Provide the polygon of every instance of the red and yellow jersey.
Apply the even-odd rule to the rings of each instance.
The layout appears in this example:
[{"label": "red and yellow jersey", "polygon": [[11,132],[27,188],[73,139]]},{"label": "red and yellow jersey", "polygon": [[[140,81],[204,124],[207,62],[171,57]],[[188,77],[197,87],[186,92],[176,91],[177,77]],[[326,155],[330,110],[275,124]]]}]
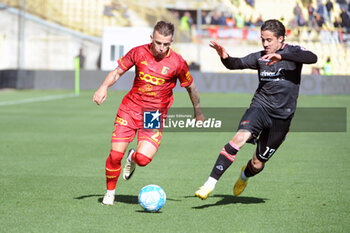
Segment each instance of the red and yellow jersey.
[{"label": "red and yellow jersey", "polygon": [[124,56],[117,61],[120,68],[126,71],[135,65],[135,77],[132,88],[124,98],[121,103],[138,112],[145,108],[150,109],[169,109],[173,101],[173,94],[172,90],[176,85],[177,79],[179,80],[182,87],[188,87],[193,81],[193,79],[189,72],[188,66],[185,60],[181,56],[170,49],[165,57],[158,61],[153,55],[150,49],[151,44],[148,44],[139,46],[132,49]]}]

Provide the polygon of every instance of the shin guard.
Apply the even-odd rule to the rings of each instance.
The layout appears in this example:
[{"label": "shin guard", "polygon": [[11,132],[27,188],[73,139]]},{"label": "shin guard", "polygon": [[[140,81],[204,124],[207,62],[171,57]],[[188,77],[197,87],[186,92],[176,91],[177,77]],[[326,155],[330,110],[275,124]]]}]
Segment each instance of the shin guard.
[{"label": "shin guard", "polygon": [[117,181],[121,171],[121,161],[124,155],[124,153],[112,150],[111,149],[109,156],[107,157],[106,164],[106,178],[107,190],[114,190],[116,186]]}]

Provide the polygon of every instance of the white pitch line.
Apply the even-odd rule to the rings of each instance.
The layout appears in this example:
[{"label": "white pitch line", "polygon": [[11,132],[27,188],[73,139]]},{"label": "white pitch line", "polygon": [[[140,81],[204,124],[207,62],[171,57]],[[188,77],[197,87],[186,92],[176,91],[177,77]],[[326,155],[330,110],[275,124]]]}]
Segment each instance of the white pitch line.
[{"label": "white pitch line", "polygon": [[64,95],[60,95],[48,96],[32,98],[19,100],[14,101],[0,102],[0,106],[14,105],[18,104],[31,103],[38,102],[42,102],[46,101],[62,99],[67,98],[74,97],[77,95],[73,94],[66,94]]}]

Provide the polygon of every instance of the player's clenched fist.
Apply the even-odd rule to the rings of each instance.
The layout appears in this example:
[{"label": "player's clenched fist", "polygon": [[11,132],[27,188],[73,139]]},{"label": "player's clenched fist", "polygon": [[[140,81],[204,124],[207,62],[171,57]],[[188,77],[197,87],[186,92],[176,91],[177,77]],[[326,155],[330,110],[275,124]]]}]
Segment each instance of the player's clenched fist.
[{"label": "player's clenched fist", "polygon": [[107,96],[107,90],[105,89],[100,89],[102,88],[98,89],[95,93],[93,97],[93,102],[95,102],[99,105],[103,103],[105,100]]}]

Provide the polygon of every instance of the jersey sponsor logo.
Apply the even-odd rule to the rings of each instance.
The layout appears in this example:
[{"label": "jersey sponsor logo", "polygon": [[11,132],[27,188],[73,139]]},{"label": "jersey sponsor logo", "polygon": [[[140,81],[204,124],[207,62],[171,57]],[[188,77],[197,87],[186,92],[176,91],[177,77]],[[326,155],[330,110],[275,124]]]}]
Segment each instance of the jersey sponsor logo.
[{"label": "jersey sponsor logo", "polygon": [[116,121],[116,125],[117,124],[126,126],[128,123],[126,120],[121,118],[122,117],[117,117]]},{"label": "jersey sponsor logo", "polygon": [[143,72],[139,72],[139,77],[140,79],[153,84],[156,85],[160,85],[164,84],[165,80],[162,78],[161,78],[147,74],[146,74]]},{"label": "jersey sponsor logo", "polygon": [[117,119],[115,121],[114,127],[112,135],[112,139],[113,138],[117,136],[116,134],[116,130],[118,125],[125,126],[129,123],[124,119],[120,117],[117,117]]},{"label": "jersey sponsor logo", "polygon": [[168,73],[166,72],[171,68],[164,66],[163,67],[161,73],[162,74],[164,75]]},{"label": "jersey sponsor logo", "polygon": [[278,71],[274,72],[272,72],[264,70],[260,72],[260,76],[262,81],[270,81],[279,80],[279,77],[283,76],[281,74],[283,70],[284,72],[284,69],[283,68],[279,68]]},{"label": "jersey sponsor logo", "polygon": [[154,96],[158,95],[157,94],[156,92],[152,91],[153,90],[153,86],[151,84],[147,84],[137,89],[139,90],[139,91],[146,94]]}]

